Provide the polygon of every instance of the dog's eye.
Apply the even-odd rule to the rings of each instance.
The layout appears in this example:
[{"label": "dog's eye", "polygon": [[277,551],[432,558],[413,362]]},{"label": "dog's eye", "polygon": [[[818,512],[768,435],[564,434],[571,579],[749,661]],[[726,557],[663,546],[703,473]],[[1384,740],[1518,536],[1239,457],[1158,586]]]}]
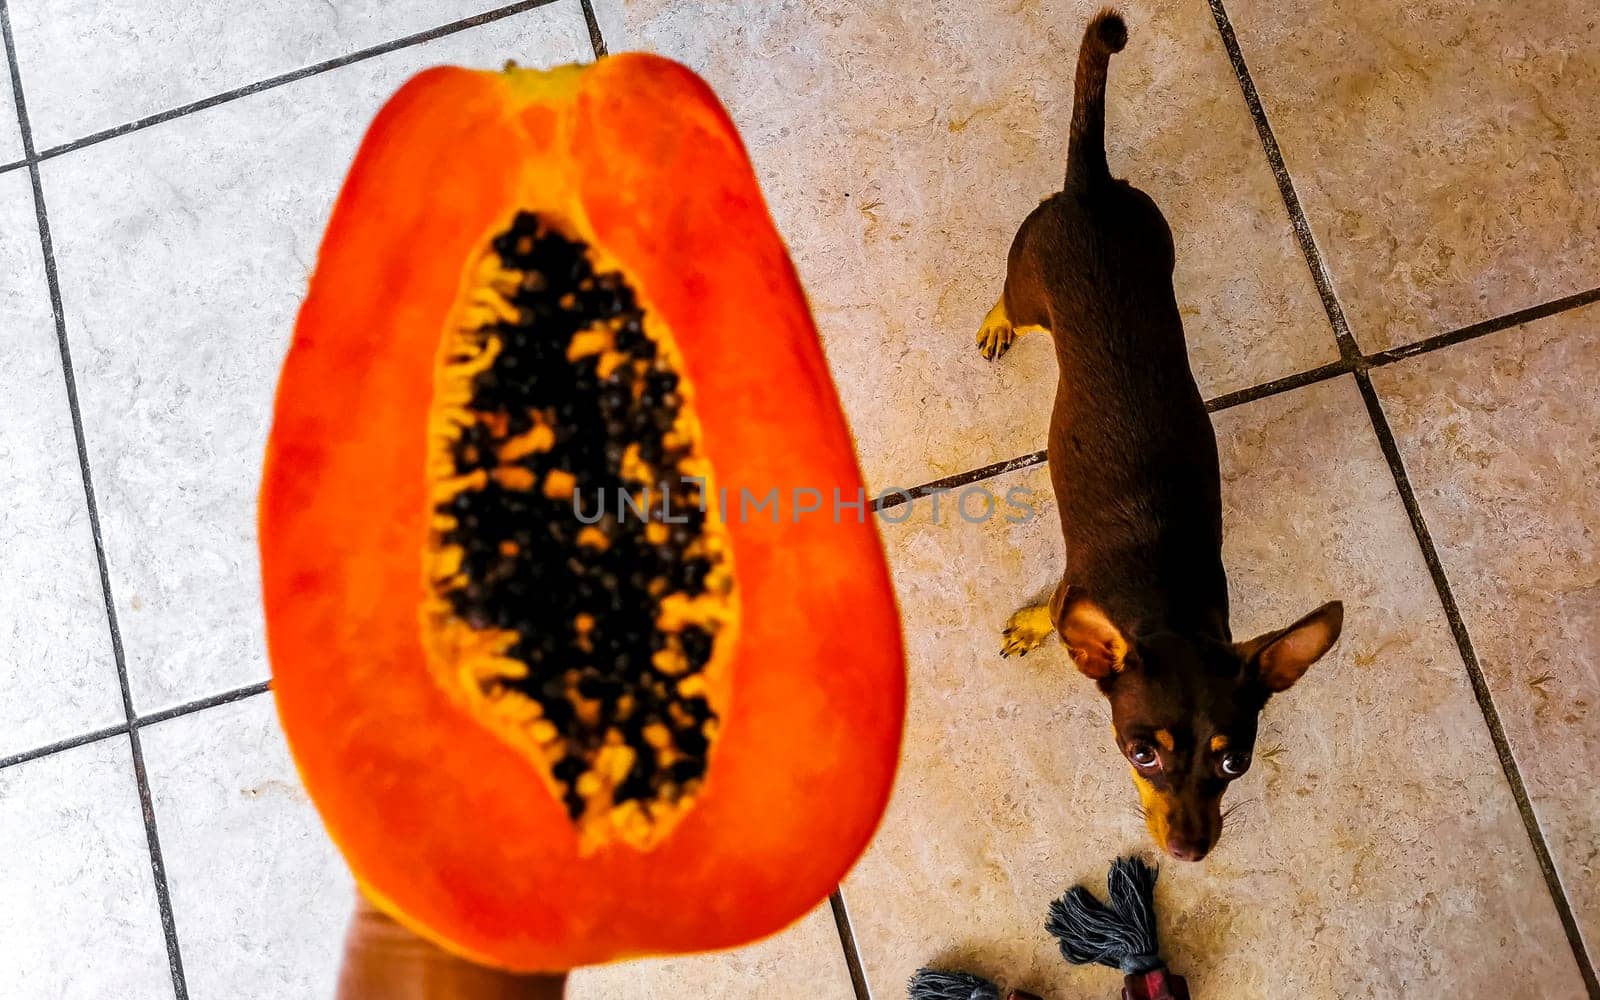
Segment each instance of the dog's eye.
[{"label": "dog's eye", "polygon": [[1139,743],[1132,746],[1127,754],[1134,764],[1142,768],[1150,767],[1156,763],[1158,758],[1155,749],[1148,744]]},{"label": "dog's eye", "polygon": [[1221,768],[1226,775],[1235,777],[1244,774],[1250,766],[1251,758],[1249,754],[1238,752],[1233,752],[1223,755],[1221,762]]}]

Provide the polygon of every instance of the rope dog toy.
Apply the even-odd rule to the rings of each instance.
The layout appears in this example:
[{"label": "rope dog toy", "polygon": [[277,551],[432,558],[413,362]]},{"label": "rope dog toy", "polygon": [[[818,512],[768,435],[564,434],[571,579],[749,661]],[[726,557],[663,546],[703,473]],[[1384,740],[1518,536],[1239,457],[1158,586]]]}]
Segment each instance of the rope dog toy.
[{"label": "rope dog toy", "polygon": [[[1159,953],[1153,894],[1158,871],[1135,856],[1114,861],[1107,876],[1108,903],[1104,903],[1079,884],[1050,904],[1045,929],[1056,938],[1063,958],[1075,965],[1096,963],[1120,970],[1125,975],[1121,1000],[1191,1000],[1185,978],[1168,971]],[[914,974],[908,986],[908,1000],[1001,1000],[1002,993],[995,983],[976,975],[923,968]],[[1006,1000],[1042,1000],[1039,996],[1018,989],[1005,994]]]},{"label": "rope dog toy", "polygon": [[1158,871],[1135,856],[1114,861],[1107,876],[1108,906],[1081,886],[1075,886],[1050,905],[1046,928],[1058,941],[1061,953],[1068,962],[1078,965],[1098,963],[1124,972],[1123,1000],[1189,1000],[1190,996],[1185,978],[1168,971],[1159,955],[1153,893]]}]

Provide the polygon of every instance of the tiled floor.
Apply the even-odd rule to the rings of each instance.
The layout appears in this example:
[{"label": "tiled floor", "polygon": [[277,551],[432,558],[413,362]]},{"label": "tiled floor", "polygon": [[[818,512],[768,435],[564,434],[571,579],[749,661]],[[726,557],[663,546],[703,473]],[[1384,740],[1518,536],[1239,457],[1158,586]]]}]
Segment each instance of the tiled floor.
[{"label": "tiled floor", "polygon": [[[1242,783],[1243,821],[1202,866],[1167,866],[1159,890],[1165,943],[1199,997],[1600,997],[1592,969],[1600,954],[1600,493],[1600,23],[1581,0],[1494,4],[1152,0],[1127,5],[1133,40],[1112,71],[1111,162],[1163,204],[1178,239],[1177,287],[1198,378],[1218,413],[1236,630],[1267,629],[1332,595],[1346,600],[1347,632],[1336,652],[1266,713],[1260,765]],[[367,119],[404,77],[431,63],[548,65],[594,57],[584,2],[1,0],[9,69],[0,79],[0,596],[0,998],[306,998],[328,996],[351,885],[296,781],[266,694],[253,534],[255,482],[276,368],[335,189]],[[873,489],[952,480],[1031,490],[1039,519],[970,525],[919,500],[883,526],[905,620],[913,688],[902,777],[883,829],[841,894],[780,936],[731,954],[624,964],[574,975],[572,997],[893,998],[919,963],[961,964],[1061,998],[1110,995],[1113,974],[1065,967],[1041,932],[1046,902],[1145,839],[1097,697],[1055,650],[1014,662],[994,655],[1002,618],[1058,572],[1049,487],[1038,461],[1054,373],[1048,343],[1027,338],[998,366],[977,358],[971,333],[996,294],[1014,225],[1058,180],[1077,32],[1096,0],[792,0],[592,0],[601,44],[675,55],[708,77],[737,119],[810,294]]]}]

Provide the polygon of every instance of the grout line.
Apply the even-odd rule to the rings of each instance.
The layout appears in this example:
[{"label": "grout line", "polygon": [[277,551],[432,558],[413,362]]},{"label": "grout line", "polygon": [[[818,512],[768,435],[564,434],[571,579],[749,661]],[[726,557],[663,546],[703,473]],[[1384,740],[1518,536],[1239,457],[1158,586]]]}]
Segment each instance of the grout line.
[{"label": "grout line", "polygon": [[1213,413],[1327,380],[1349,372],[1352,366],[1347,361],[1341,360],[1313,369],[1280,378],[1248,388],[1224,394],[1206,401],[1204,406],[1208,412]]},{"label": "grout line", "polygon": [[853,928],[842,892],[842,887],[837,887],[829,897],[829,901],[855,996],[856,1000],[872,1000],[870,986],[866,978],[857,945],[854,937]]},{"label": "grout line", "polygon": [[[165,939],[176,1000],[189,1000],[171,898],[157,827],[153,801],[138,728],[130,725],[128,734],[136,784],[138,790],[162,928]],[[121,677],[125,704],[130,715],[132,711],[126,674],[123,670]]]},{"label": "grout line", "polygon": [[872,504],[872,510],[878,511],[903,505],[923,497],[947,491],[1001,475],[1011,471],[1043,463],[1046,459],[1046,454],[1043,450],[953,475],[907,489],[891,487],[878,494]]},{"label": "grout line", "polygon": [[0,758],[0,770],[126,733],[129,727],[125,722],[116,725],[82,734],[36,748],[19,752]]},{"label": "grout line", "polygon": [[1367,356],[1364,360],[1368,367],[1381,366],[1474,339],[1600,301],[1600,286],[1486,320],[1449,332]]},{"label": "grout line", "polygon": [[142,728],[207,709],[241,701],[266,692],[270,689],[270,681],[263,681],[165,709],[137,718],[132,725],[137,728]]},{"label": "grout line", "polygon": [[22,142],[33,194],[42,256],[61,360],[67,398],[113,654],[126,722],[125,726],[143,820],[154,885],[176,1000],[187,1000],[188,996],[142,747],[137,729],[124,651],[116,613],[71,356],[47,210],[20,73],[7,0],[0,0],[0,25]]},{"label": "grout line", "polygon": [[270,681],[263,681],[161,710],[147,715],[136,717],[131,724],[126,722],[76,735],[53,743],[0,757],[0,770],[129,732],[130,728],[142,729],[151,725],[250,698],[270,691]]},{"label": "grout line", "polygon": [[555,2],[555,0],[521,0],[518,2],[274,76],[78,138],[57,146],[35,153],[27,146],[25,162],[50,159],[114,138],[323,73],[510,17]]},{"label": "grout line", "polygon": [[[1360,354],[1358,348],[1354,356],[1214,397],[1205,401],[1206,411],[1214,413],[1349,374],[1391,364],[1600,301],[1600,286],[1431,337],[1415,343],[1370,355]],[[1046,451],[1040,450],[928,482],[909,489],[890,488],[879,494],[872,507],[876,511],[896,507],[933,494],[962,487],[1046,462]]]},{"label": "grout line", "polygon": [[1233,68],[1289,216],[1289,220],[1329,319],[1343,359],[1349,364],[1360,354],[1333,289],[1331,277],[1316,246],[1315,239],[1279,147],[1233,29],[1221,0],[1208,0],[1220,36]]},{"label": "grout line", "polygon": [[28,160],[24,159],[2,164],[0,164],[0,174],[8,172],[12,170],[22,168],[28,166]]},{"label": "grout line", "polygon": [[[1397,443],[1367,369],[1370,359],[1364,358],[1353,337],[1302,208],[1222,1],[1208,1],[1250,111],[1326,312],[1344,364],[1352,370],[1375,435],[1389,468],[1448,622],[1467,675],[1541,872],[1591,1000],[1600,1000],[1600,986],[1517,763],[1467,627],[1409,478]],[[1479,336],[1589,301],[1590,292],[1581,294],[1465,328],[1453,336],[1448,334],[1390,361]]]},{"label": "grout line", "polygon": [[[873,504],[873,511],[879,511],[903,505],[933,494],[952,490],[1047,462],[1047,451],[1039,450],[1005,460],[938,479],[908,489],[890,488],[879,493]],[[1206,400],[1206,411],[1213,413],[1347,374],[1357,366],[1342,360]]]},{"label": "grout line", "polygon": [[591,0],[581,0],[581,4],[593,50],[596,59],[604,57],[608,54],[607,46],[600,28]]}]

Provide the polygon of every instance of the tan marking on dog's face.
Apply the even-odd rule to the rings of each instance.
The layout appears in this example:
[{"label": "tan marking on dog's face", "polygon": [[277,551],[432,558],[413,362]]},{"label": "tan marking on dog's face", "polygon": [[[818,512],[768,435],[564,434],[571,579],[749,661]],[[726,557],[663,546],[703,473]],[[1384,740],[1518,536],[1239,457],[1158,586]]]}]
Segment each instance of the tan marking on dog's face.
[{"label": "tan marking on dog's face", "polygon": [[1156,845],[1166,851],[1169,840],[1171,821],[1171,801],[1155,788],[1150,781],[1136,770],[1130,768],[1140,799],[1147,827]]},{"label": "tan marking on dog's face", "polygon": [[1212,738],[1209,744],[1210,750],[1214,753],[1219,753],[1225,750],[1229,745],[1228,737],[1224,735],[1217,735]]},{"label": "tan marking on dog's face", "polygon": [[1175,741],[1170,731],[1163,729],[1159,729],[1154,732],[1154,738],[1159,747],[1169,753],[1173,752],[1175,748]]}]

